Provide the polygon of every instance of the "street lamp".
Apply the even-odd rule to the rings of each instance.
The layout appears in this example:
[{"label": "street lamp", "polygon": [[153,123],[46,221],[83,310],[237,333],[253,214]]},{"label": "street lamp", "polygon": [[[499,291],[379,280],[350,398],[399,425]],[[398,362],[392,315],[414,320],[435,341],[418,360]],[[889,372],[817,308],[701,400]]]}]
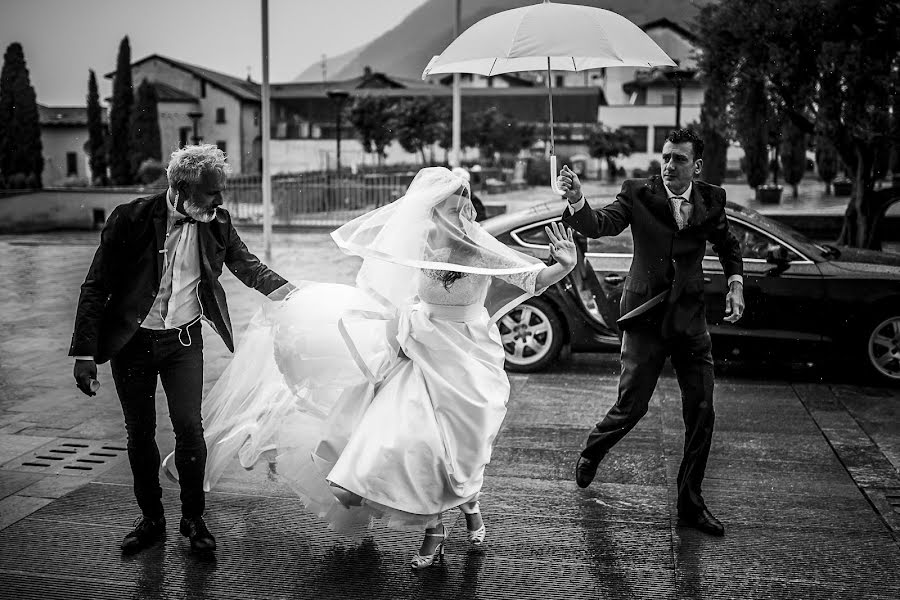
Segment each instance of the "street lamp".
[{"label": "street lamp", "polygon": [[680,129],[682,97],[682,92],[683,82],[694,77],[695,71],[691,69],[681,69],[677,68],[666,71],[665,76],[675,85],[676,97],[675,102],[676,106],[675,129]]},{"label": "street lamp", "polygon": [[341,169],[341,149],[340,151],[341,141],[342,111],[344,103],[349,96],[348,91],[335,89],[326,91],[326,94],[331,100],[335,102],[336,108],[336,171],[339,178]]},{"label": "street lamp", "polygon": [[203,114],[204,113],[195,111],[187,113],[187,116],[192,119],[193,128],[192,143],[197,146],[202,140],[199,135],[199,119],[202,118]]}]

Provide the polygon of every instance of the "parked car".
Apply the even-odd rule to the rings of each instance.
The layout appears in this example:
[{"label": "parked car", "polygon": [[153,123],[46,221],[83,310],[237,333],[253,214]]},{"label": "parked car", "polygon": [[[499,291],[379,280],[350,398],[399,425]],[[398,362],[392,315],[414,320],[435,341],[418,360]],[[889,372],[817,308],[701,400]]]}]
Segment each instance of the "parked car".
[{"label": "parked car", "polygon": [[[727,203],[726,212],[731,228],[743,247],[746,311],[737,325],[723,322],[727,284],[719,261],[709,245],[704,260],[705,299],[707,318],[716,354],[736,354],[831,350],[841,365],[863,368],[872,378],[900,385],[900,255],[818,244],[793,229],[737,204]],[[542,370],[554,362],[565,345],[575,352],[591,352],[617,348],[621,336],[616,324],[624,281],[632,259],[633,248],[630,227],[617,236],[589,240],[577,235],[586,259],[565,279],[540,296],[528,300],[498,321],[510,371],[527,372]],[[550,257],[544,226],[559,219],[565,204],[555,201],[521,211],[498,216],[481,223],[485,229],[512,248],[546,260]]]}]

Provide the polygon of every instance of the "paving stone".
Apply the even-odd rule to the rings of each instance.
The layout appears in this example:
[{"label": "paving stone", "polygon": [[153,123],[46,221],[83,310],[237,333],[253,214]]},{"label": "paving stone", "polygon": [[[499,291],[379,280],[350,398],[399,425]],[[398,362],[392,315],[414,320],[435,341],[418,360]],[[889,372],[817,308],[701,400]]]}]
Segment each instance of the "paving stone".
[{"label": "paving stone", "polygon": [[53,437],[31,436],[19,434],[0,434],[0,465],[1,465],[21,455],[53,441]]},{"label": "paving stone", "polygon": [[[59,498],[89,483],[89,479],[81,477],[62,475],[48,475],[39,477],[37,481],[19,491],[17,495],[44,498],[49,498],[54,499]],[[36,475],[29,473],[22,473],[22,475]]]},{"label": "paving stone", "polygon": [[0,532],[20,520],[50,503],[49,499],[31,497],[16,495],[10,495],[0,499]]},{"label": "paving stone", "polygon": [[16,493],[42,479],[43,475],[32,473],[25,473],[0,469],[0,499]]}]

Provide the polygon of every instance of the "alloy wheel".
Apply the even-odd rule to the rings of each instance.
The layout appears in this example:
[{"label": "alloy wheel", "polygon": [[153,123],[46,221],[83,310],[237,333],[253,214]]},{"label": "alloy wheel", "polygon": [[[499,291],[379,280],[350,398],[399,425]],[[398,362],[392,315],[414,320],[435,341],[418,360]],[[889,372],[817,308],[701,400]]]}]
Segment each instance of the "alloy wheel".
[{"label": "alloy wheel", "polygon": [[900,381],[900,316],[893,316],[882,321],[873,329],[868,341],[868,353],[871,366],[880,374],[892,380]]}]

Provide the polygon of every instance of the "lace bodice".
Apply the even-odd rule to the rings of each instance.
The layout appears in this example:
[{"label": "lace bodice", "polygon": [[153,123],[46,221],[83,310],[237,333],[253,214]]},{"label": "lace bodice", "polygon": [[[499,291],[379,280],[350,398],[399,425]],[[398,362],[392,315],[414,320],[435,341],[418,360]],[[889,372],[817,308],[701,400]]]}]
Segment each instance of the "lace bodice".
[{"label": "lace bodice", "polygon": [[[455,281],[446,289],[439,277],[441,272],[424,270],[419,271],[418,292],[419,299],[430,304],[445,305],[468,305],[483,302],[492,277],[488,275],[483,275],[466,273],[463,277]],[[497,278],[507,282],[531,294],[539,294],[542,290],[536,290],[536,280],[540,269],[526,272],[508,275],[498,275]],[[503,265],[478,264],[473,266],[485,267],[502,268]],[[437,261],[446,257],[437,256]]]}]

